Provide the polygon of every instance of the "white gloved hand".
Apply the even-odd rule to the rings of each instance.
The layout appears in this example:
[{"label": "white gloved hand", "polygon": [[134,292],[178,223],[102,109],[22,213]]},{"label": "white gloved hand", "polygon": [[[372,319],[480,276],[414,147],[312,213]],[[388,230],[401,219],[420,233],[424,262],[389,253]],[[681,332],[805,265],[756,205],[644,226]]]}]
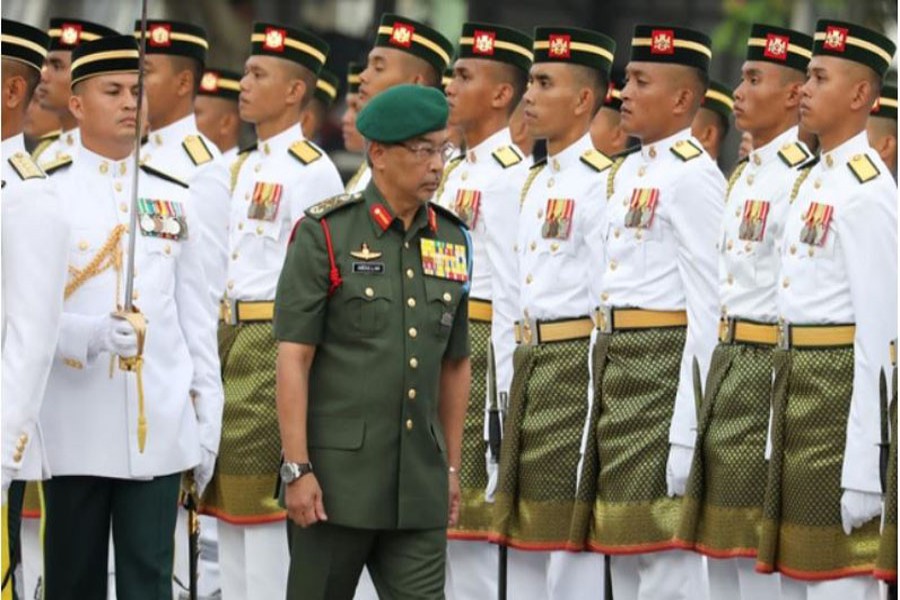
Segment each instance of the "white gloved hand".
[{"label": "white gloved hand", "polygon": [[94,357],[103,351],[126,358],[134,357],[137,353],[138,345],[137,334],[131,324],[124,319],[116,318],[111,315],[105,315],[98,320],[88,347],[88,355]]},{"label": "white gloved hand", "polygon": [[217,455],[213,452],[205,448],[201,447],[201,461],[194,469],[194,479],[198,498],[202,496],[207,486],[210,482],[213,476]]},{"label": "white gloved hand", "polygon": [[490,503],[494,503],[494,495],[497,489],[499,470],[499,464],[493,461],[490,457],[490,451],[488,451],[485,460],[486,460],[487,484],[485,490],[485,502]]},{"label": "white gloved hand", "polygon": [[684,446],[677,444],[671,444],[666,467],[666,473],[667,495],[671,497],[680,496],[684,495],[692,461],[694,449],[690,447]]},{"label": "white gloved hand", "polygon": [[841,499],[841,515],[843,530],[846,535],[850,535],[853,529],[860,527],[867,522],[879,516],[882,510],[882,498],[881,494],[850,489],[844,489]]}]

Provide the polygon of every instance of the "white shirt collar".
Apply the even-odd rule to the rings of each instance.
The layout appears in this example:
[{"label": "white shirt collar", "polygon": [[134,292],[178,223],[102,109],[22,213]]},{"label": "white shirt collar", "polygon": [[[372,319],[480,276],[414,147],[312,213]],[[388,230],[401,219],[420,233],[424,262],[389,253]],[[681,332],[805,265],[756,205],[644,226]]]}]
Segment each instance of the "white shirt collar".
[{"label": "white shirt collar", "polygon": [[555,155],[548,155],[547,159],[547,163],[550,169],[555,172],[563,170],[577,163],[582,155],[589,150],[594,149],[592,141],[589,132],[560,152]]},{"label": "white shirt collar", "polygon": [[114,179],[122,178],[132,171],[134,158],[132,154],[121,160],[115,161],[102,156],[92,151],[82,145],[78,147],[76,164],[81,167],[92,173],[98,173],[102,176],[108,176]]},{"label": "white shirt collar", "polygon": [[762,147],[754,149],[750,154],[748,159],[752,164],[759,165],[766,164],[776,159],[779,152],[789,145],[798,141],[798,136],[799,130],[797,126],[793,126],[784,131]]},{"label": "white shirt collar", "polygon": [[466,152],[466,161],[470,163],[476,163],[487,158],[493,151],[500,147],[512,144],[510,132],[508,128],[502,128],[484,140],[479,144]]},{"label": "white shirt collar", "polygon": [[672,154],[669,151],[676,143],[684,140],[688,140],[695,144],[697,147],[702,149],[702,145],[691,134],[691,128],[686,128],[667,137],[649,144],[643,144],[641,148],[641,154],[644,160],[649,162],[661,157]]},{"label": "white shirt collar", "polygon": [[158,148],[167,143],[180,142],[188,135],[195,134],[197,130],[195,115],[192,113],[164,127],[151,131],[149,135],[148,144]]},{"label": "white shirt collar", "polygon": [[292,125],[281,132],[265,140],[259,140],[257,147],[259,151],[266,155],[274,154],[276,155],[286,153],[289,147],[296,142],[306,140],[298,123]]},{"label": "white shirt collar", "polygon": [[865,154],[870,149],[866,130],[863,130],[847,140],[834,149],[826,153],[822,153],[821,159],[819,164],[822,169],[829,170],[838,168],[847,163],[857,155]]}]

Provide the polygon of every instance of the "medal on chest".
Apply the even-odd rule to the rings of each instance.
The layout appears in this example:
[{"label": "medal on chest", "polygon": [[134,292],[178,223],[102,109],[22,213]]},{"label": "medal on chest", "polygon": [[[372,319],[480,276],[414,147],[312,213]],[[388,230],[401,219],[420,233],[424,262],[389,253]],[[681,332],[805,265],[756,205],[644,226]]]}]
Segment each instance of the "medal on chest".
[{"label": "medal on chest", "polygon": [[548,199],[545,214],[545,218],[542,228],[542,237],[545,239],[557,239],[564,240],[569,238],[574,210],[574,200],[570,199]]},{"label": "medal on chest", "polygon": [[479,190],[473,190],[459,189],[456,196],[454,209],[457,215],[470,229],[474,228],[478,220],[481,194]]},{"label": "medal on chest", "polygon": [[139,224],[142,235],[149,237],[157,237],[177,241],[186,240],[188,236],[188,227],[182,203],[163,200],[148,199],[140,198],[138,202]]},{"label": "medal on chest", "polygon": [[634,188],[625,219],[624,226],[627,228],[647,229],[652,225],[659,196],[659,189],[655,188]]},{"label": "medal on chest", "polygon": [[764,236],[767,220],[771,204],[767,201],[753,200],[746,200],[744,206],[741,224],[739,230],[739,239],[746,241],[761,242]]},{"label": "medal on chest", "polygon": [[806,213],[803,218],[804,222],[804,226],[800,233],[801,242],[815,246],[823,246],[826,242],[833,216],[834,208],[830,205],[813,202],[809,206]]},{"label": "medal on chest", "polygon": [[461,282],[466,282],[468,278],[467,250],[465,246],[427,238],[421,238],[420,243],[421,264],[424,275]]},{"label": "medal on chest", "polygon": [[283,192],[283,186],[277,183],[257,182],[254,187],[249,206],[247,216],[251,219],[270,221],[274,221],[277,215],[278,209]]}]

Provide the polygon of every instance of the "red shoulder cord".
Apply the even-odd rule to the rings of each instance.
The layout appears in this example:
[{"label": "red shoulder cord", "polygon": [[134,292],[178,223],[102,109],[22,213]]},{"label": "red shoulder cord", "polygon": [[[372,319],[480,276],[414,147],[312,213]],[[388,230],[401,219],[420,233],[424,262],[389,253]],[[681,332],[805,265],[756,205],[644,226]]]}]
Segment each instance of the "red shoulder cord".
[{"label": "red shoulder cord", "polygon": [[324,218],[319,221],[323,230],[330,267],[329,277],[330,283],[328,294],[329,297],[333,295],[342,284],[342,280],[339,269],[336,264],[330,230]]}]

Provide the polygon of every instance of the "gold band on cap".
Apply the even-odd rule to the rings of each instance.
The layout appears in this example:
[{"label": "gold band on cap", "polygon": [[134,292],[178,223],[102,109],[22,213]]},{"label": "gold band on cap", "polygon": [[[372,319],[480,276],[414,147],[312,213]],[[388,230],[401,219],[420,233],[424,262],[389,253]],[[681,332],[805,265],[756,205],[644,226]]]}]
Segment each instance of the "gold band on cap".
[{"label": "gold band on cap", "polygon": [[[810,60],[812,56],[812,51],[804,47],[793,44],[788,44],[788,51]],[[765,48],[767,45],[767,40],[762,38],[748,38],[748,46],[755,47],[761,47]]]},{"label": "gold band on cap", "polygon": [[[79,34],[79,41],[94,41],[101,38],[102,36],[98,34],[82,31]],[[48,31],[48,36],[58,38],[62,36],[62,28],[53,28]]]},{"label": "gold band on cap", "polygon": [[898,102],[896,99],[884,97],[879,98],[879,106],[885,106],[894,108],[898,108]]},{"label": "gold band on cap", "polygon": [[332,85],[328,82],[322,79],[319,79],[316,84],[316,87],[324,92],[329,95],[333,99],[337,97],[337,89]]},{"label": "gold band on cap", "polygon": [[[450,64],[450,57],[446,51],[434,42],[418,33],[413,33],[412,41],[425,47],[437,54],[445,63]],[[380,35],[391,35],[393,31],[393,27],[389,26],[380,26],[376,32]]]},{"label": "gold band on cap", "polygon": [[[493,47],[499,49],[514,52],[526,57],[529,61],[533,61],[533,52],[523,46],[502,40],[494,40]],[[460,46],[467,45],[474,45],[474,37],[461,37],[459,41]]]},{"label": "gold band on cap", "polygon": [[240,91],[240,82],[236,80],[219,78],[216,84],[218,88],[220,88],[235,91]]},{"label": "gold band on cap", "polygon": [[[592,44],[581,42],[571,41],[568,46],[570,50],[589,53],[601,56],[611,62],[615,59],[613,53],[602,47]],[[550,40],[543,40],[534,42],[534,50],[547,50],[550,46]]]},{"label": "gold band on cap", "polygon": [[87,64],[102,60],[132,59],[137,60],[139,57],[139,52],[136,50],[113,50],[86,55],[74,61],[69,69],[73,72],[77,69]]},{"label": "gold band on cap", "polygon": [[[207,50],[209,49],[208,41],[198,36],[177,32],[169,32],[167,37],[171,40],[191,43],[202,47]],[[141,35],[141,31],[135,31],[133,35],[136,39],[140,40]],[[150,31],[148,30],[146,38],[150,40]]]},{"label": "gold band on cap", "polygon": [[[877,55],[889,64],[892,62],[892,56],[886,51],[877,45],[870,42],[854,36],[847,35],[845,39],[845,44],[852,45]],[[826,32],[816,32],[814,36],[814,41],[824,41],[826,37]]]},{"label": "gold band on cap", "polygon": [[734,102],[732,98],[727,95],[715,90],[711,89],[706,92],[705,97],[708,99],[717,101],[722,103],[726,105],[729,109],[733,111],[733,106]]},{"label": "gold band on cap", "polygon": [[361,83],[360,75],[356,74],[354,75],[348,75],[347,78],[347,82],[352,85]]},{"label": "gold band on cap", "polygon": [[[688,40],[679,39],[675,39],[673,43],[674,47],[694,51],[703,54],[711,59],[712,57],[712,50],[700,43]],[[632,38],[632,46],[652,46],[652,38]]]},{"label": "gold band on cap", "polygon": [[30,40],[16,36],[5,34],[0,34],[0,42],[26,48],[39,54],[46,59],[48,52],[48,49]]},{"label": "gold band on cap", "polygon": [[[326,55],[312,46],[286,36],[285,35],[284,44],[286,46],[310,55],[317,59],[320,63],[324,64],[326,60]],[[261,43],[265,41],[266,33],[253,33],[251,36],[251,43]]]}]

